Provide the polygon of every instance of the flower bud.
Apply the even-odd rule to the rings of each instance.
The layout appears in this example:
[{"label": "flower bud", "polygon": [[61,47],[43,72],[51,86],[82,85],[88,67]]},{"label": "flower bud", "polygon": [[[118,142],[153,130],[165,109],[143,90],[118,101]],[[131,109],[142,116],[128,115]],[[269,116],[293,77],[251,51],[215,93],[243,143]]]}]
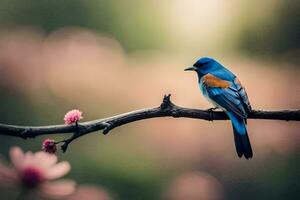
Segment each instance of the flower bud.
[{"label": "flower bud", "polygon": [[57,148],[56,145],[55,140],[49,139],[47,139],[43,141],[43,145],[42,148],[45,152],[50,153],[52,154],[56,152]]}]

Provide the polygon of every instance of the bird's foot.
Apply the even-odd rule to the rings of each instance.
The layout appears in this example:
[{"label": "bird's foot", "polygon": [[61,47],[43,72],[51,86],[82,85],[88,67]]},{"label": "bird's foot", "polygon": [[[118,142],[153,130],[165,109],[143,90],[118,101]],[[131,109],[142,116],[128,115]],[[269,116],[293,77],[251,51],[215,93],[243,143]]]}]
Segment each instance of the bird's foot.
[{"label": "bird's foot", "polygon": [[218,107],[213,107],[208,109],[205,111],[212,112],[218,109]]},{"label": "bird's foot", "polygon": [[205,111],[209,112],[210,119],[209,120],[209,121],[213,121],[213,110],[214,112],[217,108],[218,110],[218,107],[213,107],[208,109]]}]

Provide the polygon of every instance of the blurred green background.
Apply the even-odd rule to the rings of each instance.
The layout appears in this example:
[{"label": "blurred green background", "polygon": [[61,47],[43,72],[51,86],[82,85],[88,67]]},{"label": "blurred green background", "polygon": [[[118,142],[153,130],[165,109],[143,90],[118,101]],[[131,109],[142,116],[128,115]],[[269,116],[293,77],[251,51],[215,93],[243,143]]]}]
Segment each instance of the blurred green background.
[{"label": "blurred green background", "polygon": [[[300,36],[300,2],[291,0],[255,1],[221,0],[202,1],[196,0],[129,0],[125,1],[107,0],[25,0],[2,0],[0,6],[0,123],[32,125],[62,124],[64,115],[69,109],[77,108],[83,111],[84,121],[106,117],[137,109],[159,105],[164,94],[171,93],[174,103],[188,107],[205,108],[211,107],[199,93],[195,75],[183,72],[184,67],[192,64],[198,57],[207,56],[214,57],[237,74],[246,88],[254,109],[299,109],[300,101]],[[299,150],[299,123],[261,120],[249,120],[249,131],[254,151],[254,158],[249,161],[238,159],[235,153],[230,122],[208,122],[199,120],[163,118],[137,122],[115,129],[105,137],[99,132],[87,135],[72,143],[66,155],[59,153],[60,160],[68,160],[73,167],[69,177],[81,184],[90,184],[104,187],[114,199],[131,200],[176,199],[202,199],[206,200],[225,199],[300,199],[299,172],[300,163]],[[26,150],[39,151],[44,137],[26,140],[1,136],[0,153],[6,157],[10,147],[17,145]],[[0,194],[8,199],[14,197],[13,191]],[[63,135],[54,139],[67,137]]]}]

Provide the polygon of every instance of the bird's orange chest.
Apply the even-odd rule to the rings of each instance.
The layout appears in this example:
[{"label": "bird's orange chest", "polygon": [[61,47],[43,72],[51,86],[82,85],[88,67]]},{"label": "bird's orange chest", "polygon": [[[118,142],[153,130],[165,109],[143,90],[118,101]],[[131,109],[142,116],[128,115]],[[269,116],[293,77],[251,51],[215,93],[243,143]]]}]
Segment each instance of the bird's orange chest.
[{"label": "bird's orange chest", "polygon": [[230,87],[231,83],[225,80],[223,80],[211,74],[205,74],[207,75],[203,76],[202,83],[207,86],[210,87],[226,88]]}]

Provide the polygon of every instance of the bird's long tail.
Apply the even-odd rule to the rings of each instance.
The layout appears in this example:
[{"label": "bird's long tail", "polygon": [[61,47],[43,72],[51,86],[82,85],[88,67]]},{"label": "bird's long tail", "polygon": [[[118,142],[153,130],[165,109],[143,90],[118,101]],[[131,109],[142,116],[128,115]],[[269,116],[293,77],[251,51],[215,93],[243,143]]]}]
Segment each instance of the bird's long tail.
[{"label": "bird's long tail", "polygon": [[245,119],[241,118],[241,117],[236,115],[232,113],[227,113],[232,123],[234,135],[234,139],[237,153],[239,157],[242,157],[244,155],[245,158],[248,159],[252,158],[253,154],[250,142],[247,131],[246,126]]}]

